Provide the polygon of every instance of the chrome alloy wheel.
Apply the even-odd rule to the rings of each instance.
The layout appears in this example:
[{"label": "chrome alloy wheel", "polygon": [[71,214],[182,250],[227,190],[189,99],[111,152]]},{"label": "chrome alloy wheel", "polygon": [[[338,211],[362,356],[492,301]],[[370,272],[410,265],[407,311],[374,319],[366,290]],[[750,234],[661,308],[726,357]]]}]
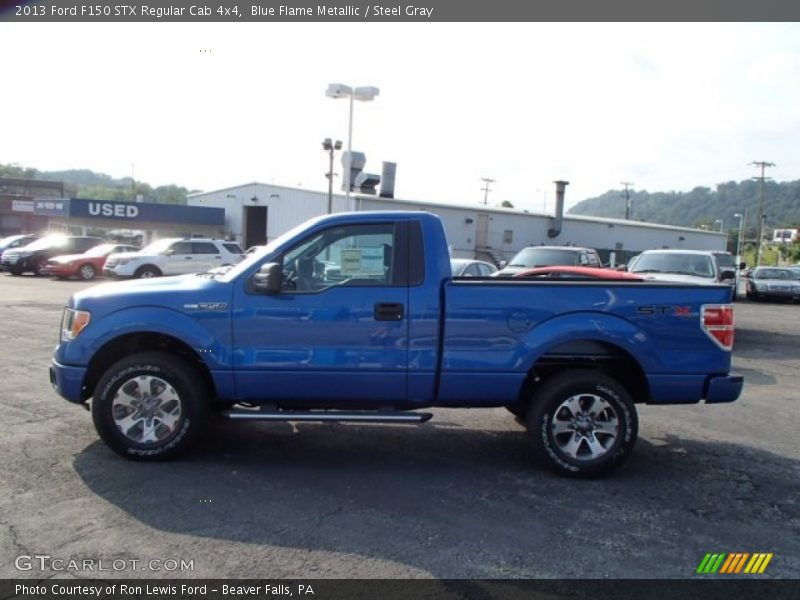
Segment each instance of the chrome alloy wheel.
[{"label": "chrome alloy wheel", "polygon": [[128,380],[119,387],[112,401],[112,415],[115,424],[122,434],[132,441],[141,444],[163,441],[175,432],[181,419],[182,409],[180,397],[174,388],[161,378],[149,375],[140,375]]},{"label": "chrome alloy wheel", "polygon": [[560,404],[554,415],[551,426],[552,435],[559,450],[569,457],[576,460],[594,460],[606,454],[613,445],[620,433],[620,424],[618,416],[613,407],[602,397],[591,394],[581,394],[570,397]]}]

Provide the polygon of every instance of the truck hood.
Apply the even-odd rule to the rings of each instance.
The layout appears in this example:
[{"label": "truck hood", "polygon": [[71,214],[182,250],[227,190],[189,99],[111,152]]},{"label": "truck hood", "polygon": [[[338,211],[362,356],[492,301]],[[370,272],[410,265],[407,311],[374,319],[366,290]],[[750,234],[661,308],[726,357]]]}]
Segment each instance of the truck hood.
[{"label": "truck hood", "polygon": [[176,276],[129,280],[100,284],[78,292],[71,297],[69,305],[76,308],[89,310],[93,312],[107,313],[126,308],[141,306],[156,306],[185,312],[189,304],[197,304],[199,299],[211,302],[228,302],[230,296],[229,285],[208,277],[193,275]]},{"label": "truck hood", "polygon": [[632,273],[639,276],[646,280],[663,281],[667,282],[686,283],[702,285],[719,285],[713,278],[697,276],[672,273]]}]

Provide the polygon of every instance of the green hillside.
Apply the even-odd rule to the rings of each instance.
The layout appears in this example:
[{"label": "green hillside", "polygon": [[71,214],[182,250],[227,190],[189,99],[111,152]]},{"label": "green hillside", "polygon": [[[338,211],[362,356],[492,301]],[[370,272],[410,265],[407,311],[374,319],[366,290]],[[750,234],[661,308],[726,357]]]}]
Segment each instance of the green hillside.
[{"label": "green hillside", "polygon": [[[699,186],[688,192],[659,192],[631,191],[632,219],[681,226],[718,228],[717,218],[723,221],[725,230],[738,229],[738,219],[733,215],[747,210],[747,222],[744,229],[754,231],[757,226],[757,216],[759,204],[760,182],[749,180],[740,182],[728,182],[717,185],[715,190]],[[800,181],[786,182],[766,182],[764,211],[767,228],[800,227]],[[625,212],[624,192],[620,190],[611,190],[600,196],[582,201],[569,210],[570,214],[587,215],[614,218],[624,218]]]},{"label": "green hillside", "polygon": [[81,169],[58,171],[41,171],[37,169],[13,164],[0,164],[0,177],[36,179],[43,180],[62,181],[66,184],[69,194],[77,197],[101,200],[131,200],[140,194],[145,201],[175,204],[185,204],[187,194],[191,192],[186,188],[172,184],[154,187],[144,182],[134,181],[129,177],[115,179],[108,175],[91,171],[87,169]]}]

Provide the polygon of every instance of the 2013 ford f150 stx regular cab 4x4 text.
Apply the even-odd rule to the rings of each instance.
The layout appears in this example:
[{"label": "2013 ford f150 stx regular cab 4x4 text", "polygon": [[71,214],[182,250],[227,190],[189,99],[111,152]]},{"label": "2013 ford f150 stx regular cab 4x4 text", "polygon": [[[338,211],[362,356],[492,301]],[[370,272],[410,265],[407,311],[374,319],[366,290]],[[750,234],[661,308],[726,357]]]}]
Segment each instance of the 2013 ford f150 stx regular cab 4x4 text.
[{"label": "2013 ford f150 stx regular cab 4x4 text", "polygon": [[77,293],[68,301],[51,370],[51,381],[63,398],[81,404],[92,398],[92,417],[99,435],[115,452],[133,459],[163,459],[184,450],[196,437],[210,409],[219,409],[230,419],[300,421],[423,422],[431,418],[425,407],[506,407],[527,425],[533,458],[556,471],[573,476],[595,476],[619,466],[631,452],[637,436],[636,403],[667,404],[733,402],[741,392],[743,378],[730,374],[733,316],[728,287],[632,281],[532,281],[515,278],[452,278],[445,234],[438,217],[424,212],[361,212],[319,217],[283,235],[225,272],[103,284]]}]

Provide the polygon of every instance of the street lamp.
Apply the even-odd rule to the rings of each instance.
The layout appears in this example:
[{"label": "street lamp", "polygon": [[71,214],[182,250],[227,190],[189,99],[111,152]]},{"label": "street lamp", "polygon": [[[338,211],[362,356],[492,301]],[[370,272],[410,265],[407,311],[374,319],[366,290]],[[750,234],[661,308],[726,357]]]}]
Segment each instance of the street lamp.
[{"label": "street lamp", "polygon": [[716,219],[714,222],[716,225],[717,223],[720,225],[719,229],[719,233],[723,231],[724,221],[720,219]]},{"label": "street lamp", "polygon": [[333,143],[331,138],[326,138],[322,143],[323,149],[329,153],[329,172],[325,175],[329,180],[327,213],[332,214],[333,180],[333,169],[334,151],[340,150],[342,146],[342,142],[338,139]]},{"label": "street lamp", "polygon": [[349,114],[348,129],[347,152],[347,162],[344,182],[345,186],[345,194],[349,204],[351,181],[352,141],[353,109],[355,100],[364,101],[372,101],[380,93],[378,88],[370,86],[354,87],[339,83],[333,83],[328,85],[326,92],[326,96],[336,99],[345,98],[349,98]]}]

